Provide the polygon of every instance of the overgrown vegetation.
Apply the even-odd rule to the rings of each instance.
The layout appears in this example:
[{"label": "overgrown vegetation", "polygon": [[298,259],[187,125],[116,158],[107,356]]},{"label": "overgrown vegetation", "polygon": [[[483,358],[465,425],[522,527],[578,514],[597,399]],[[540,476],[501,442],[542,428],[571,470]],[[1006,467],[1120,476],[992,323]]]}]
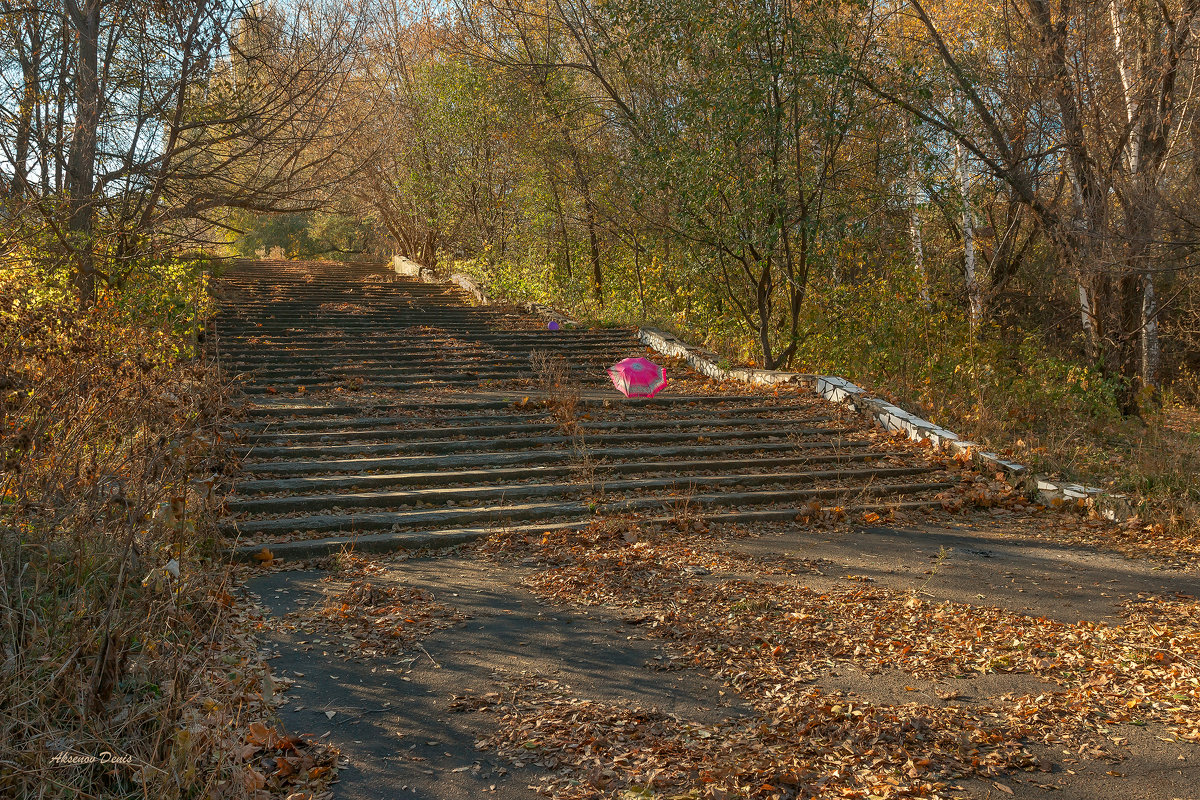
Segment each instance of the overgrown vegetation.
[{"label": "overgrown vegetation", "polygon": [[0,794],[16,797],[190,797],[207,790],[220,797],[244,793],[243,766],[229,759],[241,742],[246,715],[263,706],[263,666],[234,624],[224,568],[213,560],[213,485],[222,460],[214,424],[225,394],[209,364],[199,358],[196,340],[209,310],[202,269],[195,263],[145,264],[121,292],[99,291],[91,308],[82,311],[71,294],[27,268],[11,265],[0,274],[0,438],[4,455],[0,486]]}]

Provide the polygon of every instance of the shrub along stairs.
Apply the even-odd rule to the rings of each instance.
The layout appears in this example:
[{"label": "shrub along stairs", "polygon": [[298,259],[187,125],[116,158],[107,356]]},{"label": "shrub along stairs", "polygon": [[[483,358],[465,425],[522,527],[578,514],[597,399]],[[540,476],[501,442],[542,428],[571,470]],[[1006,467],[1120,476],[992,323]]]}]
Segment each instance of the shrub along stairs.
[{"label": "shrub along stairs", "polygon": [[586,524],[599,517],[626,514],[703,529],[707,521],[769,521],[930,506],[955,482],[954,472],[929,451],[882,435],[867,422],[797,389],[717,389],[679,364],[667,365],[672,384],[654,399],[626,399],[612,388],[604,369],[622,358],[647,354],[628,328],[548,330],[544,321],[501,306],[473,307],[459,288],[397,276],[383,267],[315,262],[256,261],[238,263],[217,282],[216,349],[227,377],[235,378],[246,402],[229,429],[242,469],[227,503],[225,530],[245,558],[268,546],[273,556],[312,558],[352,545],[361,552],[454,544],[502,528],[530,532]]}]

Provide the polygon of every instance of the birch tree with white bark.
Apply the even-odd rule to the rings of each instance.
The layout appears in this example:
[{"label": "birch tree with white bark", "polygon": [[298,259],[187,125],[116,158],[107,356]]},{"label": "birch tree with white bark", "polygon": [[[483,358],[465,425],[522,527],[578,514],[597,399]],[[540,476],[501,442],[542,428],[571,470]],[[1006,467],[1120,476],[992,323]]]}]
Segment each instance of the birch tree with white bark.
[{"label": "birch tree with white bark", "polygon": [[[1200,0],[1108,0],[1098,15],[1095,4],[1081,0],[1011,0],[992,17],[991,46],[982,49],[963,35],[950,5],[923,0],[907,0],[902,12],[914,18],[923,32],[926,56],[939,68],[916,82],[890,67],[887,43],[880,41],[878,69],[860,78],[876,94],[952,138],[960,166],[970,163],[1007,186],[1013,198],[1026,208],[1057,256],[1058,268],[1076,284],[1078,323],[1092,361],[1124,381],[1121,404],[1125,412],[1136,412],[1141,398],[1157,386],[1159,362],[1157,282],[1187,262],[1200,238],[1200,230],[1185,207],[1200,189],[1192,148],[1200,98],[1200,61],[1196,56]],[[978,270],[971,270],[971,219],[964,203],[963,218],[971,318],[979,312]],[[951,113],[928,88],[936,82],[950,85],[966,104],[966,116]]]}]

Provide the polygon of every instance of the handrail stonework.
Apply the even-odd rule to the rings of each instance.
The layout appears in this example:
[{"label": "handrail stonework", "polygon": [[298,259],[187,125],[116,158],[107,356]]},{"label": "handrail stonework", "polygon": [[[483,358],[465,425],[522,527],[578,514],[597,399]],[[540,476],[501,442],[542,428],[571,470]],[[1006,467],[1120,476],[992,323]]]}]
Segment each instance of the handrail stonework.
[{"label": "handrail stonework", "polygon": [[[737,381],[761,386],[784,385],[808,385],[813,392],[830,402],[845,405],[872,418],[884,430],[903,433],[915,441],[929,441],[933,447],[967,457],[981,469],[995,473],[1027,496],[1055,506],[1071,503],[1082,504],[1108,520],[1121,521],[1133,515],[1129,496],[1106,492],[1102,489],[1036,475],[1025,465],[1006,460],[942,427],[921,418],[885,400],[869,395],[866,390],[841,377],[741,367],[727,369],[719,366],[717,355],[710,350],[688,344],[672,334],[649,327],[638,327],[637,334],[640,341],[659,353],[681,359],[699,373],[716,381]],[[457,272],[444,276],[404,256],[393,256],[392,265],[396,273],[431,283],[450,283],[458,286],[482,306],[494,303],[485,288],[469,276]],[[580,324],[550,307],[533,303],[519,303],[522,309],[569,326]]]}]

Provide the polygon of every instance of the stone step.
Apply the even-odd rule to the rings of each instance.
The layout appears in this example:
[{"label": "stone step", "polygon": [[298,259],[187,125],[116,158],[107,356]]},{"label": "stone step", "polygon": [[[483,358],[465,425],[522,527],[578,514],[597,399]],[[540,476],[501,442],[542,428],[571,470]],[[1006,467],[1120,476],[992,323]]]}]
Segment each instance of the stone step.
[{"label": "stone step", "polygon": [[612,344],[637,341],[630,331],[608,334],[599,334],[590,329],[579,329],[550,331],[544,327],[511,329],[498,331],[484,324],[432,324],[428,321],[423,325],[372,323],[353,325],[331,320],[315,320],[290,324],[237,326],[218,322],[214,329],[218,336],[230,344],[238,344],[251,340],[292,342],[307,334],[317,338],[334,340],[341,334],[354,333],[373,340],[409,342],[417,341],[419,337],[433,338],[444,337],[487,343],[514,343],[525,344],[543,342],[552,343],[583,344],[587,343]]},{"label": "stone step", "polygon": [[636,330],[630,327],[599,327],[579,325],[550,330],[547,321],[526,317],[516,317],[479,311],[455,312],[433,312],[420,309],[410,310],[394,305],[387,308],[368,309],[365,313],[307,310],[285,313],[253,310],[216,316],[213,321],[217,332],[228,330],[253,334],[272,331],[286,331],[314,326],[358,327],[381,333],[413,336],[444,333],[458,330],[496,339],[515,337],[528,339],[553,338],[569,341],[585,340],[616,341],[634,337]]},{"label": "stone step", "polygon": [[[409,390],[415,388],[460,384],[465,385],[475,385],[488,380],[489,376],[464,375],[448,373],[433,376],[424,375],[405,382],[391,381],[364,381],[360,388],[367,390]],[[247,394],[259,395],[264,394],[295,394],[301,384],[295,382],[284,384],[246,382],[239,385],[240,390]],[[338,381],[321,381],[311,385],[319,387],[333,387],[338,385]]]},{"label": "stone step", "polygon": [[[314,325],[400,331],[407,329],[414,334],[423,331],[438,332],[448,326],[496,337],[515,334],[525,336],[553,336],[568,340],[590,338],[599,340],[629,338],[635,330],[627,327],[602,328],[585,326],[562,327],[551,332],[546,321],[521,316],[480,311],[430,310],[420,303],[381,303],[349,313],[308,308],[291,311],[260,309],[226,311],[213,319],[219,331],[245,331],[250,332],[279,329],[283,330]],[[505,326],[498,330],[497,325]]]},{"label": "stone step", "polygon": [[[244,544],[233,547],[230,554],[236,561],[250,561],[267,549],[273,557],[292,560],[317,558],[345,552],[366,553],[383,553],[405,550],[449,547],[486,538],[497,529],[488,526],[438,528],[422,531],[410,531],[368,535],[348,535],[280,542]],[[539,534],[555,530],[586,528],[587,522],[574,521],[563,523],[545,523],[509,526],[504,529],[512,533]],[[243,541],[248,537],[238,537]]]},{"label": "stone step", "polygon": [[[368,403],[335,405],[323,404],[316,405],[293,403],[265,403],[260,400],[244,408],[244,412],[247,416],[259,418],[326,417],[361,414],[374,408],[382,408],[395,409],[395,404],[380,406]],[[521,399],[514,394],[508,399],[481,400],[470,402],[441,403],[443,407],[454,407],[461,410],[509,409]]]},{"label": "stone step", "polygon": [[778,490],[767,492],[734,492],[711,494],[696,494],[683,498],[676,496],[643,496],[603,504],[578,502],[534,503],[508,503],[474,507],[462,507],[356,514],[314,514],[273,519],[254,519],[225,522],[220,529],[227,535],[260,535],[295,531],[324,533],[381,530],[437,525],[458,526],[481,523],[496,525],[562,518],[592,518],[596,516],[645,511],[669,511],[672,504],[685,502],[690,510],[758,505],[795,504],[790,510],[793,515],[800,513],[806,501],[869,496],[900,496],[945,490],[953,486],[952,481],[937,482]]},{"label": "stone step", "polygon": [[[579,441],[578,437],[567,435],[501,437],[481,439],[464,432],[464,439],[405,442],[332,444],[318,446],[310,445],[234,447],[233,452],[240,456],[264,459],[288,455],[306,458],[332,457],[346,454],[383,455],[413,452],[450,453],[478,450],[486,451],[536,449],[551,446],[574,447]],[[855,432],[853,428],[801,428],[784,432],[776,430],[682,432],[660,431],[645,433],[601,434],[587,441],[588,448],[634,443],[661,444],[676,442],[698,442],[735,439],[741,441],[775,441],[785,435],[789,437],[835,437]]]},{"label": "stone step", "polygon": [[[236,483],[237,497],[265,493],[312,493],[394,486],[430,486],[461,483],[480,485],[508,481],[545,479],[580,475],[583,470],[581,464],[567,462],[561,465],[498,467],[486,469],[440,469],[411,472],[369,473],[347,475],[325,474],[296,478],[241,480]],[[777,469],[802,465],[847,464],[886,460],[888,454],[862,453],[743,459],[722,459],[654,461],[602,462],[590,465],[597,476],[644,474],[685,475],[700,472],[745,470],[748,475],[758,470]]]},{"label": "stone step", "polygon": [[262,345],[230,346],[227,341],[222,345],[221,354],[227,364],[266,365],[278,363],[282,355],[297,363],[336,363],[346,356],[371,362],[387,363],[398,357],[435,360],[447,354],[485,356],[524,354],[539,350],[569,358],[573,354],[598,356],[608,352],[621,352],[635,350],[642,352],[646,349],[634,341],[624,340],[618,343],[588,342],[569,343],[549,341],[527,346],[496,345],[465,341],[416,344],[412,343],[391,345],[386,344],[326,346],[307,349],[299,347],[272,350]]},{"label": "stone step", "polygon": [[[226,428],[237,431],[270,431],[283,432],[298,431],[331,432],[398,425],[427,426],[431,425],[494,424],[541,422],[553,419],[553,410],[541,408],[537,412],[521,414],[484,414],[435,417],[431,416],[414,417],[404,416],[347,416],[343,414],[318,415],[314,418],[294,419],[286,418],[230,423]],[[792,421],[825,422],[834,418],[819,416],[802,416],[813,414],[813,406],[782,406],[741,405],[717,408],[710,419],[722,426],[726,420],[751,419],[740,416],[749,413],[758,414],[753,419],[773,423],[781,418],[767,414],[801,414]],[[679,418],[660,416],[642,416],[648,422],[671,421],[687,422],[689,418]],[[585,423],[592,424],[591,412],[596,412],[594,406],[583,407]],[[506,404],[503,408],[511,409],[513,404]]]},{"label": "stone step", "polygon": [[594,351],[606,348],[647,350],[644,346],[631,336],[605,340],[591,338],[566,341],[548,331],[525,337],[485,337],[463,331],[417,334],[383,330],[361,335],[352,332],[298,329],[287,336],[277,336],[251,332],[241,336],[228,336],[218,331],[216,338],[223,356],[242,357],[251,353],[269,356],[280,351],[292,352],[298,355],[323,355],[330,352],[345,354],[361,354],[424,350],[428,352],[474,348],[481,352],[491,349],[502,351],[528,351],[539,349],[557,352],[578,348],[582,351]]},{"label": "stone step", "polygon": [[409,347],[393,347],[383,343],[351,349],[319,346],[311,351],[297,347],[273,347],[267,344],[254,345],[254,357],[222,347],[221,355],[228,365],[244,364],[251,367],[286,367],[292,364],[325,364],[347,359],[392,363],[399,359],[436,364],[449,358],[520,358],[527,364],[532,353],[540,351],[569,360],[576,358],[601,358],[608,354],[620,357],[644,354],[644,348],[629,342],[619,344],[592,346],[574,346],[551,343],[528,346],[511,344],[478,346],[469,342],[461,342],[450,345],[432,347],[420,351]]},{"label": "stone step", "polygon": [[348,294],[358,297],[400,292],[407,294],[444,298],[458,298],[460,307],[464,307],[461,298],[466,296],[457,287],[431,284],[395,278],[382,281],[359,282],[343,277],[331,275],[329,280],[307,281],[296,281],[285,275],[271,276],[265,275],[260,278],[247,277],[242,279],[226,277],[217,283],[216,290],[226,296],[231,303],[244,303],[257,298],[281,296],[290,302],[298,302],[311,297],[339,296]]},{"label": "stone step", "polygon": [[[289,390],[299,386],[312,387],[337,385],[353,379],[360,379],[373,386],[403,387],[413,383],[436,381],[461,382],[475,382],[486,379],[511,380],[536,380],[536,375],[528,366],[517,363],[511,365],[481,366],[464,365],[458,368],[415,368],[408,370],[400,368],[378,373],[367,372],[361,373],[347,372],[340,375],[307,374],[290,372],[264,376],[254,372],[234,374],[233,378],[246,387],[274,387],[278,390]],[[576,365],[567,370],[568,375],[594,374],[597,381],[607,379],[607,372],[601,378],[602,368]]]},{"label": "stone step", "polygon": [[223,364],[227,371],[254,371],[258,372],[299,368],[342,370],[360,368],[385,368],[399,363],[436,365],[451,360],[500,360],[509,364],[515,358],[528,367],[532,352],[539,351],[561,357],[568,362],[616,361],[623,357],[640,355],[641,351],[636,346],[604,347],[595,348],[545,347],[526,349],[509,349],[458,347],[441,347],[422,352],[381,347],[363,350],[341,352],[333,351],[308,355],[285,350],[268,352],[263,348],[254,359],[223,352]]},{"label": "stone step", "polygon": [[351,334],[342,326],[304,325],[277,333],[255,328],[233,334],[218,325],[214,333],[228,351],[243,350],[250,353],[262,345],[283,344],[302,349],[313,341],[321,341],[321,349],[332,347],[348,350],[387,346],[426,350],[457,346],[466,346],[581,347],[618,346],[628,343],[646,349],[633,335],[604,337],[579,333],[570,334],[542,329],[514,331],[498,334],[477,330],[456,330],[441,328],[423,328],[417,329],[376,326],[370,330]]},{"label": "stone step", "polygon": [[[473,501],[500,501],[533,498],[565,497],[586,494],[596,489],[583,480],[557,483],[514,483],[473,486],[421,488],[402,491],[352,492],[321,494],[293,494],[277,497],[235,498],[226,503],[229,514],[258,514],[305,513],[336,508],[396,508],[413,505],[459,503]],[[693,491],[704,488],[810,484],[819,481],[841,484],[884,480],[933,472],[929,467],[886,467],[878,468],[683,476],[665,476],[603,482],[599,489],[605,496],[662,490]]]},{"label": "stone step", "polygon": [[[499,528],[488,526],[438,528],[421,531],[406,531],[370,534],[353,534],[279,542],[244,544],[233,548],[231,554],[237,561],[251,561],[267,547],[273,557],[289,560],[311,559],[346,552],[369,554],[410,550],[443,548],[484,539],[501,530],[509,534],[540,535],[544,532],[587,528],[594,520],[578,520],[569,522],[510,525]],[[750,509],[733,512],[705,513],[702,520],[710,524],[794,521],[798,515],[795,509]],[[854,517],[871,512],[883,515],[893,510],[910,512],[937,509],[941,504],[936,500],[907,500],[880,504],[850,504],[843,507],[844,515]],[[647,526],[672,524],[674,517],[660,515],[647,517],[640,521]]]},{"label": "stone step", "polygon": [[[669,413],[678,408],[713,410],[719,412],[738,407],[751,409],[763,413],[804,408],[821,408],[827,411],[829,406],[805,397],[801,403],[795,397],[773,404],[773,399],[761,401],[761,405],[745,406],[749,397],[736,395],[673,395],[661,394],[653,398],[626,398],[606,391],[602,397],[582,395],[579,402],[580,407],[589,409],[610,408],[626,412]],[[243,410],[248,416],[260,418],[321,417],[335,415],[359,415],[374,409],[386,409],[391,411],[404,404],[396,399],[386,404],[366,402],[357,403],[321,404],[256,400]],[[459,396],[476,398],[451,401],[439,396],[436,407],[450,412],[514,409],[527,399],[534,403],[545,399],[545,392],[523,390]]]},{"label": "stone step", "polygon": [[[451,469],[469,467],[576,463],[579,455],[567,449],[552,450],[530,450],[502,453],[423,455],[314,460],[298,460],[288,459],[243,463],[244,472],[255,475],[305,475],[395,470]],[[695,458],[706,456],[716,459],[735,453],[746,454],[804,452],[854,453],[869,446],[869,442],[851,440],[837,443],[828,441],[768,442],[714,446],[705,445],[631,448],[597,447],[588,449],[588,456],[594,460],[605,459],[627,460],[641,458]]]},{"label": "stone step", "polygon": [[[479,374],[520,375],[534,377],[538,374],[531,366],[527,355],[518,357],[477,359],[445,358],[414,363],[397,360],[385,366],[373,367],[354,364],[320,367],[308,367],[297,365],[284,365],[258,369],[237,369],[227,366],[226,372],[257,381],[277,380],[284,383],[297,379],[312,380],[318,378],[370,377],[383,379],[419,376],[425,372],[432,374],[473,372]],[[574,372],[602,370],[619,359],[615,355],[586,361],[575,360],[565,364],[567,373]]]},{"label": "stone step", "polygon": [[[533,433],[557,430],[562,426],[554,422],[498,424],[486,425],[481,422],[468,426],[444,425],[436,427],[404,427],[288,433],[266,433],[240,437],[239,442],[284,444],[289,442],[376,440],[431,439],[464,435],[487,436],[509,433]],[[578,422],[576,432],[585,435],[606,431],[629,430],[675,430],[705,428],[743,428],[753,426],[768,430],[796,428],[800,423],[811,425],[833,422],[833,417],[811,417],[800,420],[754,417],[733,417],[722,419],[698,418],[615,420]]]}]

